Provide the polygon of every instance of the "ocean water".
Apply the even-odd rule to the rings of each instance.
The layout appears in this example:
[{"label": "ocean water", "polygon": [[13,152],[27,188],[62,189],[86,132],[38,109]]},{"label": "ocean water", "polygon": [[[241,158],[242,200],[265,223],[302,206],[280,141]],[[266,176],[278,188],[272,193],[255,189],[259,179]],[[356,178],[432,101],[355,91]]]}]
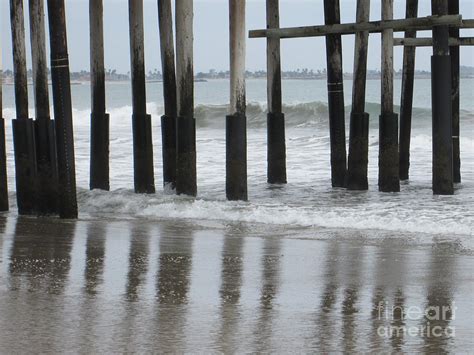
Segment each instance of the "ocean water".
[{"label": "ocean water", "polygon": [[[415,85],[410,181],[401,183],[401,193],[382,193],[377,190],[378,154],[378,116],[380,112],[380,82],[375,80],[367,83],[367,110],[370,114],[369,169],[369,192],[354,192],[331,188],[328,116],[326,82],[313,80],[283,80],[284,112],[286,116],[288,185],[274,186],[266,184],[266,82],[262,80],[247,80],[248,154],[249,202],[226,202],[225,197],[225,118],[229,97],[229,81],[215,80],[195,84],[197,130],[198,199],[172,195],[162,189],[162,172],[160,116],[163,112],[162,83],[147,83],[148,113],[152,114],[156,195],[138,195],[133,193],[132,139],[131,132],[131,96],[129,83],[107,83],[107,106],[111,117],[110,144],[111,192],[88,191],[89,163],[90,86],[86,84],[72,86],[79,207],[81,218],[162,220],[172,218],[186,219],[198,224],[216,221],[220,223],[245,222],[284,226],[301,227],[301,233],[312,235],[311,231],[322,229],[347,229],[389,231],[401,238],[411,238],[420,243],[431,243],[434,237],[460,242],[465,250],[473,251],[472,235],[474,227],[474,148],[473,143],[474,121],[473,79],[462,79],[461,84],[461,131],[462,183],[457,185],[454,196],[433,196],[431,188],[431,95],[430,81],[419,79]],[[4,86],[4,115],[7,120],[7,136],[9,188],[14,191],[14,171],[10,119],[14,117],[13,86]],[[352,81],[345,81],[347,131],[348,131]],[[395,104],[400,102],[400,80],[395,80]],[[11,198],[13,213],[15,200],[13,192]]]}]

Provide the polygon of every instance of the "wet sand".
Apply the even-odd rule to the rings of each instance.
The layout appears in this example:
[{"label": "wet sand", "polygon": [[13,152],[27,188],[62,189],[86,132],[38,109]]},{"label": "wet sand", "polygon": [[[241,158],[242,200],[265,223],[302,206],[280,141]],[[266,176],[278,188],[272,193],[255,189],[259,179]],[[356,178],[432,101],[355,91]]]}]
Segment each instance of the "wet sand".
[{"label": "wet sand", "polygon": [[[0,353],[55,353],[68,351],[84,353],[163,352],[333,352],[468,352],[474,349],[474,253],[452,239],[426,237],[428,242],[420,243],[421,238],[399,237],[389,233],[371,231],[290,229],[265,225],[207,223],[199,224],[183,221],[150,222],[145,220],[104,221],[91,219],[72,222],[44,219],[0,216]],[[436,318],[436,310],[444,308],[445,312]],[[417,313],[417,309],[428,314],[423,316]]]}]

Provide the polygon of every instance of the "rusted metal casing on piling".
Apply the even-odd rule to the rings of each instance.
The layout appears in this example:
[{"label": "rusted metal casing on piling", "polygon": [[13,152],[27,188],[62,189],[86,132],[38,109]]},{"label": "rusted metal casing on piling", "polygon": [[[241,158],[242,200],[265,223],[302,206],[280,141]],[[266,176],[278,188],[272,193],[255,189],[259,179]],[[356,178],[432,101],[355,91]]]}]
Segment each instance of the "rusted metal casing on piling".
[{"label": "rusted metal casing on piling", "polygon": [[89,0],[89,7],[90,31],[90,56],[91,78],[91,135],[90,158],[90,189],[110,190],[109,171],[109,126],[110,116],[106,112],[105,77],[104,52],[103,17],[103,0]]},{"label": "rusted metal casing on piling", "polygon": [[[337,34],[333,34],[326,36],[327,74],[329,119],[331,150],[331,178],[333,187],[344,187],[346,182],[346,152],[345,119],[344,95],[343,80],[342,53],[342,36]],[[340,23],[340,11],[339,0],[325,0],[324,5],[325,21],[326,25],[336,24]]]},{"label": "rusted metal casing on piling", "polygon": [[48,11],[50,38],[51,58],[51,74],[53,90],[53,96],[55,123],[59,187],[59,214],[61,218],[73,219],[78,217],[76,189],[75,162],[74,142],[72,109],[69,66],[67,43],[65,8],[64,0],[48,0]]},{"label": "rusted metal casing on piling", "polygon": [[176,193],[192,196],[197,196],[196,148],[196,124],[194,116],[194,79],[193,56],[193,0],[176,0],[176,56],[177,96],[178,117],[177,122],[177,160]]},{"label": "rusted metal casing on piling", "polygon": [[161,118],[162,146],[163,170],[163,182],[165,187],[168,186],[174,190],[176,186],[176,136],[177,114],[177,98],[175,56],[171,0],[158,0],[158,6],[160,42],[163,82],[164,108],[165,113]]},{"label": "rusted metal casing on piling", "polygon": [[[8,211],[9,209],[8,187],[7,170],[6,154],[5,135],[5,120],[2,118],[0,118],[0,212]],[[0,106],[0,114],[1,112],[1,104]],[[1,80],[0,83],[1,86]]]},{"label": "rusted metal casing on piling", "polygon": [[[355,45],[354,72],[352,95],[352,106],[350,118],[350,130],[347,181],[347,188],[350,190],[368,190],[368,146],[369,124],[369,114],[365,112],[366,79],[367,71],[367,60],[369,32],[357,32],[355,35]],[[357,0],[357,23],[368,22],[370,13],[370,0]]]},{"label": "rusted metal casing on piling", "polygon": [[[433,194],[449,195],[454,193],[453,180],[453,148],[452,131],[453,125],[452,116],[451,85],[452,81],[451,68],[451,58],[449,54],[449,31],[448,26],[435,26],[433,29],[433,55],[431,61],[432,83],[432,113],[433,143]],[[448,13],[448,0],[432,0],[432,8],[433,14],[444,15]]]},{"label": "rusted metal casing on piling", "polygon": [[18,212],[21,215],[34,213],[36,209],[36,193],[37,181],[34,121],[29,118],[28,105],[27,73],[26,62],[25,35],[23,4],[23,0],[10,0],[11,27],[13,48],[13,59],[15,82],[16,119],[12,120],[14,150],[15,162],[16,185]]},{"label": "rusted metal casing on piling", "polygon": [[54,123],[50,118],[50,110],[48,80],[48,73],[46,51],[45,35],[44,12],[44,4],[43,0],[29,0],[30,31],[34,90],[36,119],[34,123],[35,133],[38,190],[37,188],[37,213],[40,215],[50,215],[59,213],[58,196],[58,173],[57,168],[55,132]]},{"label": "rusted metal casing on piling", "polygon": [[[399,152],[399,176],[400,180],[409,180],[410,155],[411,129],[413,104],[414,79],[415,75],[415,61],[416,47],[410,47],[404,47],[403,60],[402,85],[400,112]],[[406,18],[416,18],[418,11],[418,0],[407,0],[406,9]],[[416,38],[416,31],[407,31],[405,34],[405,38]]]},{"label": "rusted metal casing on piling", "polygon": [[146,93],[144,51],[143,5],[143,0],[129,0],[129,15],[130,37],[131,61],[132,99],[133,111],[132,120],[133,142],[134,170],[134,184],[136,193],[155,193],[152,138],[151,123],[151,116],[146,113]]},{"label": "rusted metal casing on piling", "polygon": [[[287,183],[286,158],[285,116],[282,110],[282,99],[280,38],[267,38],[267,97],[268,103],[267,126],[267,182],[273,184],[282,184]],[[279,13],[279,0],[267,0],[266,5],[267,28],[280,28]]]}]

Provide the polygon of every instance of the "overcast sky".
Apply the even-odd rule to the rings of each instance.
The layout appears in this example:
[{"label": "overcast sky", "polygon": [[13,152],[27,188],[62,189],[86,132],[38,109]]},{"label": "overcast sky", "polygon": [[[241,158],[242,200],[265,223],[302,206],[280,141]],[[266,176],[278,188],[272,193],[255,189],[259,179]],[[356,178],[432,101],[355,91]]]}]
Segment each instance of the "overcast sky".
[{"label": "overcast sky", "polygon": [[[228,0],[195,0],[194,35],[195,71],[228,70]],[[106,67],[126,74],[130,69],[128,27],[128,0],[104,0],[105,52]],[[66,0],[69,52],[72,71],[89,70],[88,0]],[[326,67],[324,38],[282,39],[282,65],[284,70],[303,68],[318,70]],[[323,0],[280,0],[281,27],[323,24]],[[155,69],[161,70],[159,46],[157,4],[157,0],[145,0],[145,43],[147,71]],[[11,40],[8,0],[1,0],[2,53],[4,69],[12,69]],[[247,47],[247,69],[252,70],[266,69],[265,39],[249,39]],[[247,0],[247,29],[265,28],[265,0]],[[371,38],[369,52],[369,69],[380,69],[380,35],[374,34]],[[353,65],[353,36],[344,36],[343,44],[344,56],[344,70],[351,73]],[[342,22],[355,22],[356,0],[340,0]],[[421,48],[417,57],[417,69],[429,69],[431,49]],[[460,0],[463,18],[474,18],[474,0]],[[470,47],[463,47],[461,60],[463,65],[474,65],[474,49]],[[403,18],[405,11],[405,0],[395,0],[395,18]],[[372,0],[371,20],[380,20],[380,0]],[[429,15],[431,10],[429,0],[420,0],[420,16]],[[399,46],[395,51],[395,69],[401,68],[402,63],[402,50]],[[468,36],[474,36],[474,32],[466,29],[462,34]],[[28,22],[26,20],[27,42],[29,41]],[[27,0],[25,0],[25,16],[27,16]],[[28,67],[32,62],[28,57]],[[30,52],[28,44],[26,52]]]}]

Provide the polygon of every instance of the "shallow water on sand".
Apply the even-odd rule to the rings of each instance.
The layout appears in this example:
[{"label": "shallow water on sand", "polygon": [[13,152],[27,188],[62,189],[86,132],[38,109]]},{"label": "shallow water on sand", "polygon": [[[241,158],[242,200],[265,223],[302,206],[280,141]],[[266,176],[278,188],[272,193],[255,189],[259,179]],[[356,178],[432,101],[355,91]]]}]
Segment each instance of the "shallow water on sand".
[{"label": "shallow water on sand", "polygon": [[[367,351],[386,352],[464,352],[474,347],[473,254],[457,242],[435,237],[429,244],[418,244],[415,238],[394,236],[391,232],[315,229],[236,223],[205,222],[198,224],[184,220],[138,221],[97,220],[93,219],[70,222],[48,219],[0,217],[0,341],[2,352],[77,352],[86,353],[151,352],[195,352],[199,350],[234,352],[280,352],[338,351],[355,352]],[[438,317],[433,313],[423,316],[414,311],[435,311],[444,307],[454,307]]]}]

